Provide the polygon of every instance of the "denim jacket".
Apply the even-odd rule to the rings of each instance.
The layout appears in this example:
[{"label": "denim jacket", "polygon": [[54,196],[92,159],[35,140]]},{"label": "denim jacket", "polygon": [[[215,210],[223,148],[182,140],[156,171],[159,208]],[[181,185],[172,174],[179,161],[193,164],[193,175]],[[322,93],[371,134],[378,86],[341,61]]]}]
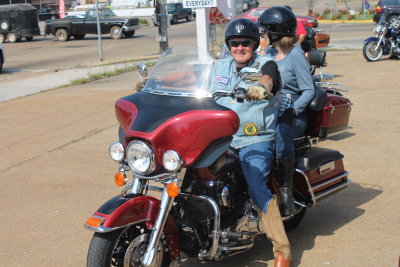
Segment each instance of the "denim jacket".
[{"label": "denim jacket", "polygon": [[[273,140],[276,123],[274,114],[276,107],[275,108],[276,96],[271,100],[245,101],[241,104],[235,99],[228,97],[220,97],[216,102],[231,109],[237,113],[240,119],[240,127],[236,134],[235,134],[231,145],[237,149],[256,143]],[[212,74],[211,91],[222,90],[232,91],[234,86],[238,83],[237,86],[247,89],[251,86],[259,84],[257,82],[253,83],[246,83],[243,81],[238,82],[240,79],[237,72],[235,62],[231,56],[214,62]],[[260,56],[255,54],[252,61],[251,60],[247,66],[259,69],[268,61],[272,60],[272,58],[265,56]]]}]

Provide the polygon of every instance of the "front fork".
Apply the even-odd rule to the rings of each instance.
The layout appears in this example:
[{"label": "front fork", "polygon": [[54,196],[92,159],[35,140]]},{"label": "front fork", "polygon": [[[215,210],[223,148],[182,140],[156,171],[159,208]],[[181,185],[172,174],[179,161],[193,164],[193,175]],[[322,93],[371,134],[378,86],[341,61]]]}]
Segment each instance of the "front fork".
[{"label": "front fork", "polygon": [[157,253],[157,249],[160,238],[170,210],[172,206],[174,199],[168,195],[166,189],[164,189],[162,194],[159,212],[154,225],[149,241],[146,251],[142,259],[143,266],[151,266]]},{"label": "front fork", "polygon": [[[161,235],[162,235],[164,227],[168,217],[168,215],[174,201],[175,197],[169,196],[166,187],[165,187],[162,193],[160,205],[159,212],[155,221],[145,254],[143,255],[142,262],[143,266],[151,266],[157,254],[157,250]],[[178,184],[179,188],[181,186],[180,181],[178,178],[175,177],[169,181]],[[136,178],[137,182],[134,181],[134,186],[135,184],[139,185],[140,183],[139,179]],[[137,185],[137,190],[139,187]]]},{"label": "front fork", "polygon": [[374,50],[376,52],[380,45],[382,41],[385,34],[383,33],[382,33],[376,46]]}]

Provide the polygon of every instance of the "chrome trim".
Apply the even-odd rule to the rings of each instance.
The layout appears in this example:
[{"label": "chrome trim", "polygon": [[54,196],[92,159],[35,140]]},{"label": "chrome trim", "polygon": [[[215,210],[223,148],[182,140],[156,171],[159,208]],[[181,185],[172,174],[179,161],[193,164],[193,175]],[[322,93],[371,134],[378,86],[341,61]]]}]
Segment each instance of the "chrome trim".
[{"label": "chrome trim", "polygon": [[349,179],[344,183],[342,183],[336,186],[335,186],[329,190],[327,191],[321,192],[323,193],[318,193],[316,197],[317,200],[325,196],[338,191],[348,186],[351,182],[351,180]]},{"label": "chrome trim", "polygon": [[345,92],[349,92],[349,90],[344,84],[338,83],[322,82],[322,81],[320,82],[316,82],[316,84],[324,89],[328,89],[333,91],[336,92],[340,92],[338,91]]},{"label": "chrome trim", "polygon": [[[161,198],[160,208],[150,236],[149,242],[145,253],[141,261],[144,266],[147,267],[151,266],[154,260],[157,253],[157,249],[160,238],[163,232],[163,229],[167,219],[170,210],[174,201],[174,198],[169,196],[166,190],[164,188]],[[177,178],[171,181],[176,183],[180,186],[179,180]]]},{"label": "chrome trim", "polygon": [[[155,156],[154,152],[148,144],[142,141],[136,140],[132,140],[128,145],[126,149],[126,155],[125,157],[128,164],[133,173],[137,174],[138,176],[143,175],[145,175],[151,173],[155,168]],[[135,143],[139,143],[143,145],[149,154],[150,156],[150,163],[148,169],[142,173],[139,173],[135,170],[134,170],[133,166],[130,166],[128,158],[129,157],[129,153],[130,147]]]},{"label": "chrome trim", "polygon": [[[314,206],[316,204],[316,200],[313,192],[311,188],[311,185],[307,175],[303,171],[299,169],[295,169],[295,171],[299,173],[304,177],[307,184],[309,193],[310,193],[312,202],[312,206]],[[305,205],[301,205],[299,206],[303,206]],[[299,204],[301,203],[296,203]]]},{"label": "chrome trim", "polygon": [[[85,224],[84,225],[85,228],[92,231],[100,233],[105,233],[113,231],[130,226],[135,224],[139,224],[140,223],[149,221],[150,218],[145,218],[147,219],[144,219],[137,221],[121,226],[117,227],[109,228],[102,226],[100,226],[97,228],[92,227]],[[97,217],[101,218],[103,217],[95,216],[91,216],[93,217]],[[103,220],[102,224],[104,222]]]},{"label": "chrome trim", "polygon": [[124,26],[122,27],[124,31],[128,31],[126,32],[133,31],[139,29],[140,29],[140,25],[136,25],[132,26]]},{"label": "chrome trim", "polygon": [[221,246],[218,248],[222,251],[233,251],[240,250],[251,249],[249,248],[253,247],[254,243],[250,243],[250,244],[234,247],[225,247]]},{"label": "chrome trim", "polygon": [[350,173],[346,171],[340,175],[333,178],[325,182],[312,187],[312,190],[316,190],[328,184],[338,180],[341,179],[349,174]]},{"label": "chrome trim", "polygon": [[[307,184],[309,193],[310,193],[312,202],[312,206],[314,206],[315,205],[317,200],[327,195],[337,191],[347,186],[351,181],[350,179],[346,179],[348,180],[338,185],[333,185],[333,187],[329,187],[326,191],[319,193],[314,194],[314,190],[318,189],[323,186],[343,178],[348,175],[349,175],[349,172],[347,171],[323,183],[313,187],[311,185],[308,176],[303,171],[299,169],[295,169],[295,171],[303,175]],[[304,207],[308,208],[309,207],[296,201],[295,202],[296,204],[301,206]]]},{"label": "chrome trim", "polygon": [[218,245],[220,233],[220,213],[218,205],[213,199],[207,196],[201,196],[191,195],[184,193],[180,193],[179,196],[194,198],[195,198],[207,201],[212,206],[214,213],[214,228],[212,232],[212,243],[210,251],[207,251],[203,250],[198,254],[199,259],[203,259],[205,258],[210,259],[214,259],[217,253],[218,249]]}]

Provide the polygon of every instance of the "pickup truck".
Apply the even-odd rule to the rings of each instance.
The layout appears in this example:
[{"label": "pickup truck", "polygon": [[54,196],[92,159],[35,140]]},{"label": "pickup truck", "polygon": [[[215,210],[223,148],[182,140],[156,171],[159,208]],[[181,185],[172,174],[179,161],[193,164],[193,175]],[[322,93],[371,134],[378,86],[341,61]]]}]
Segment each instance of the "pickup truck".
[{"label": "pickup truck", "polygon": [[[96,9],[88,9],[85,14],[84,18],[80,18],[79,16],[60,19],[46,20],[45,25],[45,31],[46,35],[54,35],[58,41],[68,41],[72,35],[76,39],[83,39],[86,34],[97,34],[97,24]],[[112,39],[120,39],[122,35],[128,38],[133,37],[136,30],[140,28],[139,18],[131,18],[117,17],[113,11],[107,8],[101,8],[99,11],[100,16],[99,16],[101,32],[103,34],[109,33]]]},{"label": "pickup truck", "polygon": [[[167,7],[168,18],[170,22],[170,24],[177,24],[179,20],[184,19],[186,19],[187,22],[191,21],[193,17],[193,13],[191,8],[184,8],[182,3],[169,3],[168,2]],[[152,18],[154,26],[158,26],[159,24],[156,13],[155,12]]]}]

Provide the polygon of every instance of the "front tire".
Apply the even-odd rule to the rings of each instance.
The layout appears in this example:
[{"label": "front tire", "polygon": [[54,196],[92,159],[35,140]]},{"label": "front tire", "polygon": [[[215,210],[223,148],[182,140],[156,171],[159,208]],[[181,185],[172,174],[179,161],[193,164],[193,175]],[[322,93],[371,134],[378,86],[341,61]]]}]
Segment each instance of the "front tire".
[{"label": "front tire", "polygon": [[380,46],[375,50],[376,46],[377,48],[378,41],[371,41],[363,45],[363,55],[366,60],[372,62],[380,60],[382,56],[383,52],[382,46]]},{"label": "front tire", "polygon": [[192,21],[192,15],[193,14],[189,13],[186,18],[187,23],[188,22]]},{"label": "front tire", "polygon": [[122,32],[121,27],[117,26],[113,26],[110,30],[110,34],[111,38],[117,40],[115,39],[120,39],[122,36]]},{"label": "front tire", "polygon": [[[146,250],[150,233],[143,225],[135,225],[130,227],[106,233],[95,233],[90,244],[87,259],[87,267],[100,267],[121,266],[138,267],[142,266],[139,262]],[[165,245],[162,239],[159,243],[159,250],[151,267],[166,267],[170,265],[170,258],[168,253],[166,250],[166,243]]]}]

